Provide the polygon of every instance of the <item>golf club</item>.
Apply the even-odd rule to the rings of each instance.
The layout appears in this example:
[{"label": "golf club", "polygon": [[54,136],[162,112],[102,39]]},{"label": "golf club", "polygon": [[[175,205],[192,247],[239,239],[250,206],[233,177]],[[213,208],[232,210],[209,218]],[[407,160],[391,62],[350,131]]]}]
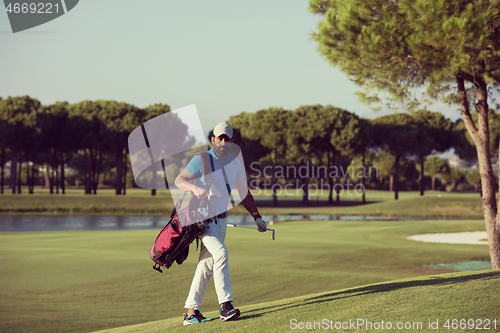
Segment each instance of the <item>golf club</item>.
[{"label": "golf club", "polygon": [[[227,226],[234,227],[244,228],[255,229],[259,229],[256,227],[244,226],[232,224],[227,224]],[[275,231],[276,230],[272,229],[267,228],[266,230],[268,230],[272,231],[272,239],[275,240]]]}]

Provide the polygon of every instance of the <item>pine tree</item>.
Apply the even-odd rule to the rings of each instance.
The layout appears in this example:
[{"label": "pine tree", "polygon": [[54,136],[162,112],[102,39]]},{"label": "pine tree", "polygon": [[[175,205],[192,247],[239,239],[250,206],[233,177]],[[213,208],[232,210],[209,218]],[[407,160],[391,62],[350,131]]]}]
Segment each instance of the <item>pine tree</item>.
[{"label": "pine tree", "polygon": [[[313,35],[319,46],[320,51],[330,63],[347,73],[353,81],[365,89],[359,96],[370,102],[384,101],[381,92],[388,93],[393,101],[402,101],[411,108],[420,102],[414,93],[425,86],[430,97],[444,96],[450,101],[459,104],[465,126],[476,146],[483,198],[482,203],[489,245],[492,268],[500,268],[500,219],[495,192],[495,179],[491,160],[488,112],[489,90],[496,88],[500,83],[500,0],[463,1],[459,0],[408,0],[392,1],[370,0],[310,0],[309,10],[325,16],[318,26],[318,32]],[[472,118],[468,90],[471,86],[476,90],[475,108],[478,114],[477,122]]]}]

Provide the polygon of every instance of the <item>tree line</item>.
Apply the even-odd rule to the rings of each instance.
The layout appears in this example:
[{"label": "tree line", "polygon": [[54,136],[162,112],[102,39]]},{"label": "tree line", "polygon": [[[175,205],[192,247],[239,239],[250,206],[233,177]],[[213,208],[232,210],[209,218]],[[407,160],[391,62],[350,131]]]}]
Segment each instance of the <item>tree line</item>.
[{"label": "tree line", "polygon": [[[454,123],[439,113],[421,110],[410,113],[397,113],[372,119],[364,119],[351,112],[331,106],[311,105],[300,107],[292,111],[274,107],[252,113],[243,112],[227,120],[234,127],[236,143],[242,148],[247,171],[251,177],[252,162],[262,162],[261,167],[284,165],[304,166],[308,164],[326,166],[328,170],[333,166],[341,170],[332,177],[324,176],[325,184],[331,189],[328,202],[340,204],[340,194],[336,184],[344,186],[347,180],[346,171],[350,167],[365,170],[371,166],[376,166],[378,180],[353,173],[349,177],[350,181],[357,182],[365,188],[370,181],[381,186],[388,178],[390,191],[394,191],[397,200],[401,179],[420,179],[419,188],[423,196],[425,174],[432,176],[433,190],[436,173],[452,173],[428,156],[453,148],[464,158],[474,158],[474,148],[467,138],[463,122]],[[103,176],[105,166],[115,168],[116,172],[114,187],[117,195],[126,193],[126,178],[130,175],[127,139],[131,131],[147,121],[170,110],[167,104],[155,104],[142,109],[123,102],[98,100],[75,103],[60,102],[45,106],[29,96],[0,98],[0,189],[4,191],[4,166],[6,161],[11,160],[10,186],[13,193],[21,193],[21,164],[27,161],[23,179],[32,194],[39,167],[44,166],[51,193],[65,191],[65,165],[78,165],[84,176],[83,182],[86,194],[96,193],[99,181]],[[318,182],[318,177],[306,177],[302,182],[304,204],[308,204],[309,182]],[[461,177],[450,176],[450,182],[455,184],[466,177],[462,172]],[[271,188],[280,181],[272,169]],[[273,202],[277,205],[277,193],[273,190]],[[367,200],[363,191],[363,204]],[[493,125],[491,130],[498,132]]]},{"label": "tree line", "polygon": [[[440,173],[448,174],[452,171],[438,166],[445,162],[431,155],[444,152],[452,148],[464,159],[474,159],[474,147],[467,138],[462,121],[453,122],[440,113],[424,110],[420,110],[409,113],[396,113],[379,117],[375,119],[364,119],[351,112],[331,106],[309,105],[291,111],[273,107],[252,113],[243,112],[230,118],[229,122],[235,130],[235,138],[243,152],[247,172],[255,170],[254,161],[262,162],[261,168],[272,167],[270,188],[273,189],[273,201],[277,206],[277,196],[274,185],[285,180],[275,178],[277,166],[293,164],[298,167],[303,166],[308,162],[315,165],[324,165],[328,171],[332,166],[339,170],[344,170],[344,176],[339,172],[333,177],[327,177],[330,204],[335,200],[339,205],[340,197],[337,185],[343,177],[346,182],[345,172],[349,167],[366,172],[370,166],[375,166],[380,178],[387,177],[390,183],[390,189],[398,200],[399,182],[409,162],[415,164],[414,173],[418,170],[419,174],[408,175],[419,179],[419,188],[422,196],[425,188],[424,180],[427,173],[432,176],[434,189],[435,176]],[[356,176],[358,172],[350,173],[351,180],[357,181],[365,188],[367,181],[373,181],[364,174],[360,177]],[[308,203],[307,183],[312,179],[304,178],[303,197],[304,204]],[[465,178],[450,179],[455,184]],[[367,200],[363,192],[363,204]]]},{"label": "tree line", "polygon": [[99,179],[102,175],[102,169],[104,161],[116,167],[115,194],[126,194],[125,182],[129,171],[127,167],[128,161],[127,140],[131,131],[148,120],[171,110],[167,104],[155,104],[142,109],[122,102],[100,100],[94,101],[88,100],[73,104],[61,102],[45,106],[35,99],[28,96],[0,98],[0,99],[0,191],[4,193],[5,179],[4,164],[11,160],[10,185],[13,194],[21,192],[21,164],[26,161],[26,181],[29,193],[33,193],[38,167],[45,166],[49,181],[50,193],[54,193],[54,188],[65,193],[65,165],[80,157],[83,161],[85,194],[96,194]]},{"label": "tree line", "polygon": [[392,105],[399,103],[410,109],[417,107],[421,101],[416,94],[426,88],[428,97],[454,104],[460,107],[463,125],[476,149],[481,181],[482,205],[489,245],[492,268],[500,268],[500,212],[496,194],[497,186],[492,160],[492,151],[498,155],[499,145],[497,138],[491,136],[492,125],[498,128],[498,122],[492,124],[492,112],[490,106],[497,104],[500,84],[500,9],[498,1],[492,0],[470,1],[451,0],[442,2],[429,0],[416,1],[406,0],[385,3],[375,0],[309,0],[309,11],[322,17],[313,36],[319,50],[326,60],[344,72],[349,78],[364,90],[358,95],[368,103],[378,105],[387,102]]}]

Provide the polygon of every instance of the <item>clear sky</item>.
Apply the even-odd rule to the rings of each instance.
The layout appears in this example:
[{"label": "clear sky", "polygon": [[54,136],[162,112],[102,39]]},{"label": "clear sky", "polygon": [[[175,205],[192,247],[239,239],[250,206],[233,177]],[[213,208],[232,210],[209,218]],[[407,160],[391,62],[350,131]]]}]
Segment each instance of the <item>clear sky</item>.
[{"label": "clear sky", "polygon": [[[370,118],[380,115],[359,102],[354,93],[359,90],[346,76],[321,57],[310,37],[320,17],[308,13],[308,0],[259,0],[245,1],[213,0],[209,1],[137,0],[81,0],[74,9],[57,19],[26,31],[12,34],[6,11],[0,11],[0,97],[29,95],[47,104],[65,100],[74,103],[84,100],[108,99],[126,102],[142,107],[156,103],[167,103],[174,109],[195,103],[205,132],[217,123],[243,111],[251,112],[277,105],[289,110],[308,104],[331,104]],[[459,117],[457,109],[429,107],[434,111],[441,111],[453,120]]]}]

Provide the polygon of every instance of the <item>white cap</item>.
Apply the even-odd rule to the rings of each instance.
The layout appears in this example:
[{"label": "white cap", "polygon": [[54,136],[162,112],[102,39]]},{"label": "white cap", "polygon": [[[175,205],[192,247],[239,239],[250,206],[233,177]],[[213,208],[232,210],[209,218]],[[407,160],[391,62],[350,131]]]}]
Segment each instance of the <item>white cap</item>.
[{"label": "white cap", "polygon": [[229,124],[225,123],[220,123],[216,125],[213,131],[213,134],[217,137],[222,136],[220,135],[226,134],[231,140],[233,136],[233,130],[231,126]]}]

